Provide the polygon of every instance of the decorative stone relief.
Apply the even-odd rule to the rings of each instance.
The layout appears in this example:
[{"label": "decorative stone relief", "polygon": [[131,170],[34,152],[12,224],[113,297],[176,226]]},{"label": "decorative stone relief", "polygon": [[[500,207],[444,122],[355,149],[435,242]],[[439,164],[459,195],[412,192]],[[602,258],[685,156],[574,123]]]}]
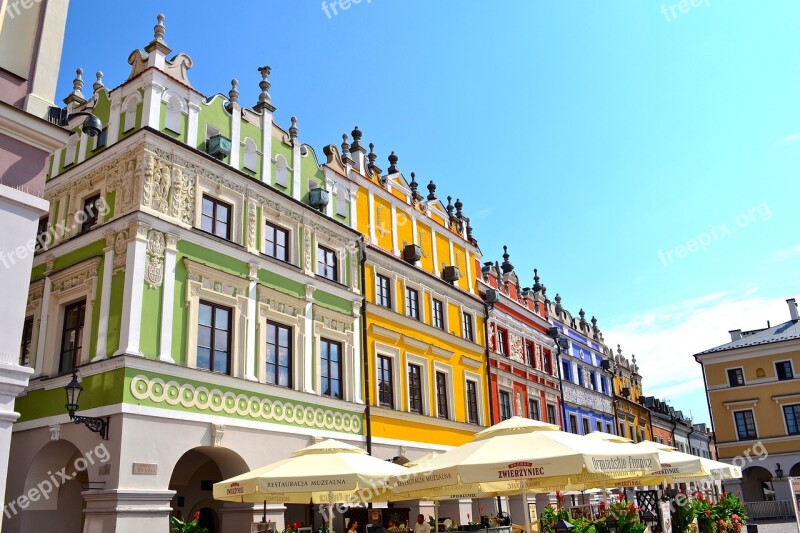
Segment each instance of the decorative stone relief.
[{"label": "decorative stone relief", "polygon": [[256,231],[256,206],[253,200],[248,200],[248,217],[247,240],[247,245],[252,248],[256,247],[255,243]]},{"label": "decorative stone relief", "polygon": [[524,416],[523,408],[522,403],[522,396],[521,394],[518,390],[515,395],[515,414],[518,416]]},{"label": "decorative stone relief", "polygon": [[314,317],[315,322],[323,324],[325,328],[341,332],[345,332],[352,331],[353,327],[352,322],[348,321],[344,321],[329,317],[325,315],[321,314],[315,314]]},{"label": "decorative stone relief", "polygon": [[153,230],[149,232],[147,247],[147,254],[145,268],[145,282],[150,289],[162,286],[164,273],[164,254],[166,247],[164,234],[158,231]]},{"label": "decorative stone relief", "polygon": [[213,441],[212,446],[216,448],[221,447],[221,442],[224,435],[225,429],[225,425],[221,424],[211,424],[211,433]]},{"label": "decorative stone relief", "polygon": [[50,440],[53,441],[59,441],[60,439],[61,428],[61,424],[54,424],[49,426],[50,434],[51,432]]},{"label": "decorative stone relief", "polygon": [[64,278],[57,281],[53,281],[51,287],[51,293],[57,293],[92,282],[97,277],[98,271],[99,259],[95,259],[80,272],[76,272],[73,276]]},{"label": "decorative stone relief", "polygon": [[311,266],[312,264],[312,254],[311,237],[311,233],[310,228],[304,226],[303,230],[304,240],[304,255],[305,271],[309,274],[312,270]]},{"label": "decorative stone relief", "polygon": [[420,228],[418,231],[418,239],[419,245],[421,249],[421,253],[422,257],[426,258],[431,257],[428,250],[432,250],[431,241],[429,234],[424,231]]},{"label": "decorative stone relief", "polygon": [[502,376],[498,376],[498,383],[503,386],[510,388],[513,387],[513,382],[511,378],[506,377]]},{"label": "decorative stone relief", "polygon": [[283,398],[252,393],[241,393],[231,390],[192,385],[171,380],[167,381],[138,374],[131,380],[130,389],[135,399],[152,401],[163,408],[212,414],[259,421],[264,421],[287,424],[351,434],[360,434],[362,427],[361,415],[317,405],[298,403]]},{"label": "decorative stone relief", "polygon": [[117,166],[107,184],[108,190],[116,190],[115,201],[115,217],[126,213],[136,207],[138,203],[139,175],[141,172],[141,166],[135,157]]},{"label": "decorative stone relief", "polygon": [[520,363],[526,363],[524,359],[524,355],[523,340],[520,336],[509,332],[508,336],[509,338],[509,348],[510,352],[509,355],[511,359]]},{"label": "decorative stone relief", "polygon": [[176,166],[172,170],[172,185],[171,216],[188,225],[194,225],[194,219],[196,188],[196,183],[194,177],[186,174],[183,169]]},{"label": "decorative stone relief", "polygon": [[564,400],[567,402],[588,407],[594,410],[612,414],[613,410],[611,399],[608,397],[583,388],[574,386],[568,383],[563,383]]},{"label": "decorative stone relief", "polygon": [[119,270],[124,269],[126,262],[126,256],[129,232],[126,228],[116,234],[114,244],[114,273],[117,273]]},{"label": "decorative stone relief", "polygon": [[382,235],[380,236],[385,236],[390,233],[391,227],[390,216],[386,208],[382,205],[378,205],[377,208],[377,216],[376,214],[377,222],[376,227],[377,231]]}]

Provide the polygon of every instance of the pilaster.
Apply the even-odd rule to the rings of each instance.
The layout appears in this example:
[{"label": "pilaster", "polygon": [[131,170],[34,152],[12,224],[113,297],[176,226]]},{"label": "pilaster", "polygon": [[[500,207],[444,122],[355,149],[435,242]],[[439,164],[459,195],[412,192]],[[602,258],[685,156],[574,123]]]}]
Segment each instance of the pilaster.
[{"label": "pilaster", "polygon": [[168,233],[166,236],[166,243],[164,265],[164,275],[162,291],[162,313],[160,339],[159,360],[170,363],[175,363],[172,353],[172,336],[174,311],[175,277],[178,235]]}]

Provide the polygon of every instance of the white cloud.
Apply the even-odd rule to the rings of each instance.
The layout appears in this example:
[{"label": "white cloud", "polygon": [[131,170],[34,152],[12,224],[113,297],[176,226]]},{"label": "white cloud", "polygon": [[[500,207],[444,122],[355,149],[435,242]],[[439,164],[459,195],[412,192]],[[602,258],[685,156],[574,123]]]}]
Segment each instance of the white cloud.
[{"label": "white cloud", "polygon": [[800,131],[798,132],[794,132],[790,134],[779,140],[776,144],[779,145],[786,145],[794,143],[800,140]]},{"label": "white cloud", "polygon": [[635,353],[643,380],[644,394],[668,399],[671,405],[687,414],[692,412],[697,422],[708,421],[701,366],[692,358],[693,354],[730,342],[728,331],[735,329],[749,330],[766,327],[768,319],[776,324],[789,320],[789,312],[784,301],[780,299],[759,297],[756,289],[749,288],[735,295],[728,293],[714,293],[698,297],[678,304],[650,310],[627,322],[611,325],[604,329],[604,339],[616,349],[616,343],[621,344],[625,357]]},{"label": "white cloud", "polygon": [[790,246],[790,247],[774,251],[760,263],[763,265],[767,265],[779,263],[796,256],[800,256],[800,243]]}]

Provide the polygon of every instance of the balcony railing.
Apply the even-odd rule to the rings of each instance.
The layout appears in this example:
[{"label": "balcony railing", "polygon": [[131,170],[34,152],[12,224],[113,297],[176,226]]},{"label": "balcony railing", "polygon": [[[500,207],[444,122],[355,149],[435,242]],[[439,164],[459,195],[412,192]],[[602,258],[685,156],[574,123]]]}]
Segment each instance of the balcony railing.
[{"label": "balcony railing", "polygon": [[745,502],[745,507],[750,520],[767,519],[788,518],[794,518],[794,511],[791,502],[786,500],[778,500],[776,501],[761,501]]}]

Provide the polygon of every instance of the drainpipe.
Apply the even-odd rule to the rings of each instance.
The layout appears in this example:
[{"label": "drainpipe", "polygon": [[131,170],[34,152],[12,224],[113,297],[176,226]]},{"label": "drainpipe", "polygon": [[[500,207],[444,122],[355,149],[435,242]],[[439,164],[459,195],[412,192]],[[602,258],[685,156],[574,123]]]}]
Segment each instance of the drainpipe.
[{"label": "drainpipe", "polygon": [[488,401],[490,418],[488,426],[494,425],[494,417],[492,395],[491,370],[489,340],[489,330],[488,326],[490,309],[488,303],[484,303],[484,313],[485,311],[484,328],[485,355],[487,366],[487,370],[486,374],[487,378],[487,397]]},{"label": "drainpipe", "polygon": [[562,416],[561,425],[563,431],[567,431],[566,425],[567,421],[566,411],[564,399],[564,392],[562,374],[562,361],[560,360],[560,356],[562,353],[560,346],[556,338],[557,362],[559,382],[560,394],[561,412]]},{"label": "drainpipe", "polygon": [[367,453],[371,455],[372,449],[371,415],[370,378],[369,352],[367,340],[367,313],[366,280],[365,268],[366,262],[366,243],[362,234],[361,241],[361,254],[360,269],[362,297],[362,323],[361,334],[362,338],[363,380],[364,384],[366,447]]},{"label": "drainpipe", "polygon": [[[705,394],[706,398],[709,417],[711,428],[712,433],[714,433],[716,441],[716,430],[715,432],[713,413],[711,407],[709,394],[705,370],[705,366],[700,362],[702,370],[704,381]],[[717,451],[717,459],[719,459],[719,454]],[[695,356],[696,362],[697,360]]]}]

